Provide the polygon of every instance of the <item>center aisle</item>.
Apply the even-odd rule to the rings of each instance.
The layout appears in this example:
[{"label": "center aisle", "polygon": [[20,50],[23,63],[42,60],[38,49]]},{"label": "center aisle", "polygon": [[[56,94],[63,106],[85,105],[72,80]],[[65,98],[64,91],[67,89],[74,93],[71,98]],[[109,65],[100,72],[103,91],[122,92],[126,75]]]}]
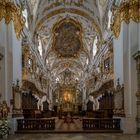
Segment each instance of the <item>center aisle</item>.
[{"label": "center aisle", "polygon": [[65,122],[65,120],[63,119],[56,118],[56,127],[55,131],[81,131],[82,129],[82,121],[79,120],[81,119],[73,119],[73,121],[71,122]]}]

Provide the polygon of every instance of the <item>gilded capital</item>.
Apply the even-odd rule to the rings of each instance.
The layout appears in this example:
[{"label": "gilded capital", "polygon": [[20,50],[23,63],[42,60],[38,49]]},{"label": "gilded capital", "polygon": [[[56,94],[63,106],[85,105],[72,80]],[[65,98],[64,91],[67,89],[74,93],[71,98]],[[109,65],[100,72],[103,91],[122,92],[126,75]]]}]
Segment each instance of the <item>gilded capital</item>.
[{"label": "gilded capital", "polygon": [[22,15],[20,8],[15,5],[14,3],[7,1],[0,0],[0,22],[3,18],[5,19],[5,23],[8,24],[9,24],[11,20],[12,20],[14,24],[15,34],[16,32],[16,37],[19,38],[21,34],[21,32],[23,29],[25,22],[25,21]]},{"label": "gilded capital", "polygon": [[121,26],[122,21],[125,21],[125,23],[129,24],[130,20],[130,19],[137,23],[140,22],[140,1],[138,0],[130,0],[130,1],[122,3],[119,8],[118,6],[116,9],[116,6],[113,10],[113,22],[111,26],[111,30],[112,30],[115,37],[118,38],[120,34]]}]

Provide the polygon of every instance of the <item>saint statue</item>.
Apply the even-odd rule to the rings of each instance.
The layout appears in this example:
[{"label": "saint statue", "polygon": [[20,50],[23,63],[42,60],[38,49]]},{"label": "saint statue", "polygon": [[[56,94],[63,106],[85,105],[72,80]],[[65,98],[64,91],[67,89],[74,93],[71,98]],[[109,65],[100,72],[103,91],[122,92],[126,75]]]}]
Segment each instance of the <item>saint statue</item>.
[{"label": "saint statue", "polygon": [[7,110],[9,110],[7,105],[6,101],[3,101],[2,108],[2,116],[3,118],[7,118],[8,114],[9,111]]}]

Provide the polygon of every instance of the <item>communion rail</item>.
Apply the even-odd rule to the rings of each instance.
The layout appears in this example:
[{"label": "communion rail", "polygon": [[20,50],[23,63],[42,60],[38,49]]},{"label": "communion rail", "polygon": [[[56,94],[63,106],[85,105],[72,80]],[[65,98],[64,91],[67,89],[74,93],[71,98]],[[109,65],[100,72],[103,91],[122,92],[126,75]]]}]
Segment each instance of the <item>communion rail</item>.
[{"label": "communion rail", "polygon": [[54,130],[55,128],[55,119],[18,119],[17,122],[17,131],[28,130]]},{"label": "communion rail", "polygon": [[83,119],[83,123],[82,121],[83,125],[83,129],[86,130],[120,130],[120,119],[116,119],[106,118],[108,119],[104,118],[97,119],[95,118],[96,119],[86,118],[88,119]]}]

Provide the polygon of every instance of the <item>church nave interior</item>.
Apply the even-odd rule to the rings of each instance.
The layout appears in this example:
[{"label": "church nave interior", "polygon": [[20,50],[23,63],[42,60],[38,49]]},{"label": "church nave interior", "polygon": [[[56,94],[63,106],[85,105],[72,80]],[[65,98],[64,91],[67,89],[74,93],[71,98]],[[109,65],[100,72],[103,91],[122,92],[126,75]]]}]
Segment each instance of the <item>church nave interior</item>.
[{"label": "church nave interior", "polygon": [[115,138],[118,138],[116,132],[122,138],[127,137],[126,134],[134,134],[135,140],[140,132],[140,40],[140,0],[0,0],[0,138],[15,138],[18,134],[21,139],[29,139],[23,135],[31,132],[30,137],[37,133],[42,133],[47,136],[47,133],[61,134],[70,133],[78,133],[77,138],[81,133],[81,140],[84,138],[84,134],[89,133],[94,137],[94,133],[100,133],[102,139],[102,133],[108,133],[112,140],[114,139],[110,133],[114,134]]}]

